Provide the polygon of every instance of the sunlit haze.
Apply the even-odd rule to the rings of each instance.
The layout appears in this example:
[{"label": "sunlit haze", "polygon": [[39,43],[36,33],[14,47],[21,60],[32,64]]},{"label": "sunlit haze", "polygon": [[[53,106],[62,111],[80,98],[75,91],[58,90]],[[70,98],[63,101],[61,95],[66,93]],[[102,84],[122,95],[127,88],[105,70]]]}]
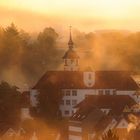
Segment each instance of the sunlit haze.
[{"label": "sunlit haze", "polygon": [[22,28],[29,30],[38,30],[46,26],[55,26],[58,28],[66,27],[71,24],[75,27],[78,28],[83,29],[83,31],[87,31],[99,29],[116,29],[135,30],[139,30],[140,28],[140,17],[139,13],[140,5],[140,1],[138,0],[1,0],[0,3],[0,10],[1,24],[5,26],[11,24],[9,23],[13,22]]}]

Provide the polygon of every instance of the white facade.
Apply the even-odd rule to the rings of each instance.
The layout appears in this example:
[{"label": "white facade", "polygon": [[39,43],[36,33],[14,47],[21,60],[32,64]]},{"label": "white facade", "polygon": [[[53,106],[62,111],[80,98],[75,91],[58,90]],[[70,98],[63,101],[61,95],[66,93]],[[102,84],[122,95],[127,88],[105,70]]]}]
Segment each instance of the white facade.
[{"label": "white facade", "polygon": [[[63,94],[62,103],[61,101],[60,108],[61,112],[63,117],[70,117],[76,110],[77,109],[73,108],[75,106],[83,100],[84,100],[87,95],[128,95],[134,99],[135,100],[136,100],[136,98],[138,103],[140,98],[139,96],[138,99],[133,95],[136,91],[118,91],[114,89],[65,89],[61,91],[63,92]],[[73,104],[74,101],[77,104]]]},{"label": "white facade", "polygon": [[80,132],[82,132],[82,128],[77,126],[69,126],[69,131]]},{"label": "white facade", "polygon": [[71,135],[70,134],[68,139],[71,140],[82,140],[82,136]]},{"label": "white facade", "polygon": [[38,103],[37,96],[39,93],[36,89],[32,89],[30,92],[30,102],[32,107],[36,107]]},{"label": "white facade", "polygon": [[32,117],[31,117],[29,108],[21,108],[21,119],[24,120],[28,119],[32,119]]}]

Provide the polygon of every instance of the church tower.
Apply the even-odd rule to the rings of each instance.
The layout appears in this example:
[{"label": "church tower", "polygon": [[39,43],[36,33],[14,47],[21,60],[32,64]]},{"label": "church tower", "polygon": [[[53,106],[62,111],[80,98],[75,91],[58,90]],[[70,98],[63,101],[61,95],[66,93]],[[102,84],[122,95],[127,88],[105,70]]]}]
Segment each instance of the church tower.
[{"label": "church tower", "polygon": [[64,63],[64,71],[78,71],[79,69],[79,57],[74,49],[74,44],[72,40],[71,29],[71,25],[70,27],[70,36],[68,44],[68,49],[64,55],[63,57]]}]

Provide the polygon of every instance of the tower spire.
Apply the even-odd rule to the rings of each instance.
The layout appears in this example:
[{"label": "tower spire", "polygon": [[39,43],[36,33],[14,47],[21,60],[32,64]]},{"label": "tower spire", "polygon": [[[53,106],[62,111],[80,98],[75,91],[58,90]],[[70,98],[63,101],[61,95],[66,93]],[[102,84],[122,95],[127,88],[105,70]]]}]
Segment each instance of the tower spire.
[{"label": "tower spire", "polygon": [[73,48],[73,44],[74,44],[72,40],[71,30],[72,26],[69,26],[70,30],[70,36],[68,44],[69,48],[72,49]]},{"label": "tower spire", "polygon": [[79,69],[79,57],[76,52],[73,48],[74,43],[73,43],[72,39],[71,30],[72,27],[70,25],[69,30],[70,31],[68,45],[69,48],[68,49],[65,53],[63,57],[64,61],[64,70],[67,71],[78,71]]}]

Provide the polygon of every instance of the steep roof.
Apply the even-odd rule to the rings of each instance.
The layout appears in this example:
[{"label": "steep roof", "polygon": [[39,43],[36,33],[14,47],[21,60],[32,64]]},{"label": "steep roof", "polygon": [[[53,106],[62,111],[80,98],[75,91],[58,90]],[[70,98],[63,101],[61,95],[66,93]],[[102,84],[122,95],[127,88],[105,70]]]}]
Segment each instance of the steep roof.
[{"label": "steep roof", "polygon": [[102,133],[112,121],[114,118],[111,116],[105,116],[103,117],[102,117],[95,127],[95,131],[99,133],[99,134],[103,134]]},{"label": "steep roof", "polygon": [[70,120],[79,121],[83,121],[83,123],[92,122],[93,123],[94,122],[98,123],[96,122],[99,121],[105,114],[100,110],[96,108],[92,107],[90,108],[82,108],[77,111],[71,116]]},{"label": "steep roof", "polygon": [[[88,87],[84,84],[84,72],[82,71],[47,71],[37,83],[34,87],[34,89],[39,89],[44,87],[49,84],[51,84],[62,89],[86,89],[90,88]],[[136,90],[139,88],[136,83],[132,78],[128,72],[122,71],[95,71],[95,84],[89,89],[109,89],[126,90]]]},{"label": "steep roof", "polygon": [[110,113],[114,114],[115,115],[120,115],[123,111],[123,110],[126,105],[130,107],[131,106],[137,103],[129,96],[127,95],[115,95],[117,96],[113,95],[90,95],[85,98],[87,99],[85,99],[77,105],[75,106],[78,108],[87,108],[96,107],[101,109],[103,108],[107,109],[111,109]]}]

